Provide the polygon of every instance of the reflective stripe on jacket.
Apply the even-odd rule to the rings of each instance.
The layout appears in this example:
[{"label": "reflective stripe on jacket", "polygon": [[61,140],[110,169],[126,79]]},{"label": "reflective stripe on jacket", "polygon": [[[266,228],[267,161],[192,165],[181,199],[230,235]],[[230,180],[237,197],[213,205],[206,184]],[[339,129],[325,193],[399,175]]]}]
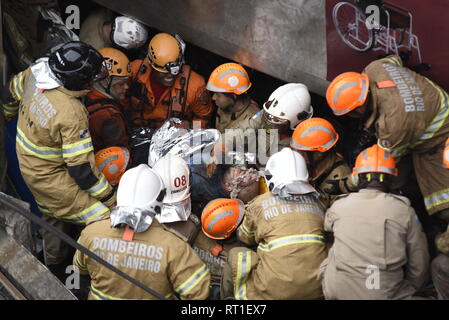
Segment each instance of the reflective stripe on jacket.
[{"label": "reflective stripe on jacket", "polygon": [[24,74],[24,93],[21,99],[16,138],[18,159],[23,177],[41,208],[42,212],[63,220],[79,224],[86,224],[108,215],[109,211],[108,207],[113,205],[115,198],[112,188],[107,182],[104,176],[96,167],[92,143],[88,128],[87,110],[79,99],[88,91],[70,91],[62,87],[44,91],[35,87],[35,79],[29,68]]},{"label": "reflective stripe on jacket", "polygon": [[[122,271],[151,288],[160,294],[169,298],[179,298],[183,300],[202,300],[207,298],[209,294],[210,274],[206,266],[190,246],[171,232],[165,230],[155,219],[147,231],[135,233],[131,241],[123,240],[123,228],[111,228],[110,218],[89,224],[82,232],[78,242],[109,262]],[[152,300],[156,298],[77,250],[74,257],[74,264],[85,274],[89,274],[91,278],[91,292],[88,299],[112,300],[133,299],[148,299]]]},{"label": "reflective stripe on jacket", "polygon": [[230,256],[234,285],[235,299],[317,299],[322,296],[321,285],[317,279],[319,265],[326,257],[326,247],[323,228],[323,212],[320,208],[315,197],[308,195],[281,198],[268,192],[257,197],[247,205],[244,219],[237,231],[239,239],[248,245],[258,245],[257,252],[247,250]]}]

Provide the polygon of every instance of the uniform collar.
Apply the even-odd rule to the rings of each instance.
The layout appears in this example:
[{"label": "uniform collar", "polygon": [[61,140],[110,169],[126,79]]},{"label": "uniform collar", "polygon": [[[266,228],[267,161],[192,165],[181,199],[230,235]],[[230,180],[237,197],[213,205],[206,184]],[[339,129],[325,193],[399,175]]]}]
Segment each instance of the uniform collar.
[{"label": "uniform collar", "polygon": [[387,193],[385,192],[377,189],[369,188],[363,188],[365,189],[361,189],[357,192],[362,193]]},{"label": "uniform collar", "polygon": [[88,94],[91,90],[83,90],[75,91],[69,90],[61,86],[55,89],[58,90],[62,92],[67,95],[77,98],[82,97]]},{"label": "uniform collar", "polygon": [[251,99],[249,99],[245,106],[239,111],[235,112],[228,112],[221,110],[223,109],[218,108],[217,112],[219,115],[219,117],[227,116],[231,117],[233,113],[234,114],[236,119],[238,119],[248,108],[251,104]]}]

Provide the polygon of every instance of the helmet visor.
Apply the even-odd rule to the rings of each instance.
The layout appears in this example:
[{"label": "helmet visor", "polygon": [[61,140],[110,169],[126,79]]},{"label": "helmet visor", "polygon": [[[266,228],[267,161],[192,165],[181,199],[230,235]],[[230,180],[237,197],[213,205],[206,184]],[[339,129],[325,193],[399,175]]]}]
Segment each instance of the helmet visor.
[{"label": "helmet visor", "polygon": [[153,220],[154,215],[151,211],[133,207],[117,206],[111,210],[111,216],[110,214],[111,222],[111,227],[117,227],[122,224],[125,224],[132,228],[136,233],[145,231],[149,228]]}]

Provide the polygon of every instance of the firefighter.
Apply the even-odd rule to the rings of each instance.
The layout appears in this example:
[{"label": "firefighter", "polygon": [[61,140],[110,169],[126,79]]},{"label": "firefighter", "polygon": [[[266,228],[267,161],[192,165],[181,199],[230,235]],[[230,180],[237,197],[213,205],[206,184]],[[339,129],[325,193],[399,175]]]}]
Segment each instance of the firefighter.
[{"label": "firefighter", "polygon": [[338,154],[334,148],[339,138],[338,134],[330,122],[321,118],[310,118],[300,123],[294,130],[290,145],[291,148],[301,153],[305,160],[309,170],[310,182],[320,194],[319,201],[321,206],[324,211],[328,209],[335,199],[336,195],[353,191],[356,191],[356,187],[351,183],[352,179],[348,179],[351,174],[351,170],[342,157]]},{"label": "firefighter", "polygon": [[[266,144],[265,148],[267,151],[267,155],[270,156],[285,147],[289,147],[292,134],[296,126],[301,122],[313,116],[313,108],[311,104],[311,97],[306,85],[299,83],[288,83],[277,88],[263,105],[263,116],[262,127],[267,131]],[[274,136],[272,136],[273,130],[277,130]]]},{"label": "firefighter", "polygon": [[79,39],[92,46],[98,50],[105,47],[116,46],[122,50],[136,50],[142,47],[148,40],[148,33],[145,26],[137,21],[131,18],[123,16],[119,16],[114,19],[112,19],[110,11],[105,10],[98,10],[88,16],[81,26]]},{"label": "firefighter", "polygon": [[[86,95],[92,82],[107,77],[107,71],[102,68],[102,57],[94,48],[82,42],[68,42],[60,47],[47,58],[39,59],[29,68],[13,77],[10,86],[11,93],[15,100],[19,102],[16,145],[21,174],[32,193],[45,219],[60,228],[65,230],[67,222],[82,226],[109,216],[109,210],[115,203],[115,194],[104,176],[96,166],[91,137],[89,133],[87,110],[79,99]],[[43,234],[46,265],[60,264],[65,256],[64,247],[59,239],[46,232]]]},{"label": "firefighter", "polygon": [[[247,72],[240,64],[234,63],[226,63],[219,66],[213,70],[206,85],[206,89],[212,93],[212,99],[217,107],[215,123],[215,128],[223,134],[228,129],[238,129],[237,134],[241,133],[248,129],[257,129],[261,128],[261,122],[262,118],[259,115],[260,109],[257,103],[248,95],[248,91],[251,87],[251,83]],[[225,142],[226,145],[230,145],[230,142]],[[232,133],[236,132],[233,130]]]},{"label": "firefighter", "polygon": [[335,115],[340,116],[347,114],[352,117],[361,119],[365,129],[377,137],[378,145],[386,150],[390,151],[401,169],[404,163],[399,163],[400,159],[411,153],[416,176],[428,214],[449,222],[449,172],[441,164],[441,160],[445,141],[449,135],[449,96],[444,90],[427,78],[403,66],[401,58],[397,56],[389,56],[373,62],[364,69],[363,73],[349,72],[337,76],[328,87],[326,95],[327,101]]},{"label": "firefighter", "polygon": [[[130,169],[122,176],[117,193],[117,207],[113,209],[110,218],[90,224],[84,229],[78,242],[133,278],[141,282],[167,298],[187,300],[198,299],[207,299],[209,292],[210,274],[206,266],[188,244],[170,232],[166,231],[154,217],[161,212],[162,202],[165,190],[163,182],[157,173],[156,173],[144,163],[134,168]],[[74,265],[78,267],[82,274],[88,274],[91,279],[91,288],[88,299],[105,300],[144,299],[154,299],[156,298],[96,262],[78,250],[74,257]]]},{"label": "firefighter", "polygon": [[426,284],[429,274],[429,256],[426,238],[418,218],[406,197],[388,193],[392,176],[398,175],[394,160],[388,151],[375,145],[359,153],[352,174],[358,178],[359,192],[339,196],[332,206],[327,210],[325,220],[325,230],[334,233],[335,240],[328,257],[319,268],[325,299],[409,299]]},{"label": "firefighter", "polygon": [[186,128],[192,128],[192,121],[198,121],[202,128],[207,127],[213,112],[213,108],[209,93],[205,88],[204,78],[192,70],[190,66],[184,63],[184,53],[185,45],[179,36],[175,37],[166,33],[159,33],[152,38],[148,47],[148,54],[146,58],[134,60],[131,64],[132,77],[131,82],[130,97],[127,102],[127,107],[132,117],[133,123],[135,127],[144,126],[158,129],[166,119],[173,117],[183,120],[182,126]]},{"label": "firefighter", "polygon": [[220,283],[223,271],[230,250],[235,247],[244,245],[237,239],[235,231],[243,220],[244,210],[244,205],[242,201],[238,199],[233,199],[219,198],[211,201],[206,205],[201,215],[201,228],[202,232],[199,233],[193,247],[199,256],[207,265],[211,273],[211,291],[209,299],[219,300],[220,294]]},{"label": "firefighter", "polygon": [[109,76],[103,80],[95,83],[93,86],[94,90],[88,93],[85,100],[85,104],[89,113],[89,130],[91,134],[94,150],[97,151],[110,147],[117,146],[125,147],[129,150],[129,129],[123,106],[120,104],[120,100],[125,99],[125,94],[128,89],[128,81],[131,74],[129,61],[125,54],[116,49],[110,48],[103,48],[98,51],[104,59],[104,64],[108,70]]},{"label": "firefighter", "polygon": [[221,294],[223,299],[233,297],[237,299],[318,299],[322,297],[321,285],[317,278],[319,264],[325,259],[327,251],[324,237],[323,224],[324,213],[319,206],[315,189],[308,182],[308,172],[305,161],[300,154],[287,148],[271,156],[268,161],[265,170],[265,178],[270,191],[258,196],[246,206],[244,220],[237,230],[237,237],[244,243],[250,246],[257,246],[257,251],[242,247],[230,249],[228,262],[225,266],[221,286]]}]

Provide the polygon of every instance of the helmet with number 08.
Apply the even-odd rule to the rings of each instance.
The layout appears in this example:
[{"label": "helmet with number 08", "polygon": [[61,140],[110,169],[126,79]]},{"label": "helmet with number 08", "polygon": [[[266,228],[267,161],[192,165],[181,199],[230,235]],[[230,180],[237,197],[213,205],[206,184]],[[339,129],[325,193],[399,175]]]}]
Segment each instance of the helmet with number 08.
[{"label": "helmet with number 08", "polygon": [[163,203],[168,204],[177,203],[187,199],[190,197],[190,170],[185,160],[170,154],[167,154],[156,162],[153,167],[154,171],[159,174],[164,182],[166,189],[166,194],[163,200]]}]

